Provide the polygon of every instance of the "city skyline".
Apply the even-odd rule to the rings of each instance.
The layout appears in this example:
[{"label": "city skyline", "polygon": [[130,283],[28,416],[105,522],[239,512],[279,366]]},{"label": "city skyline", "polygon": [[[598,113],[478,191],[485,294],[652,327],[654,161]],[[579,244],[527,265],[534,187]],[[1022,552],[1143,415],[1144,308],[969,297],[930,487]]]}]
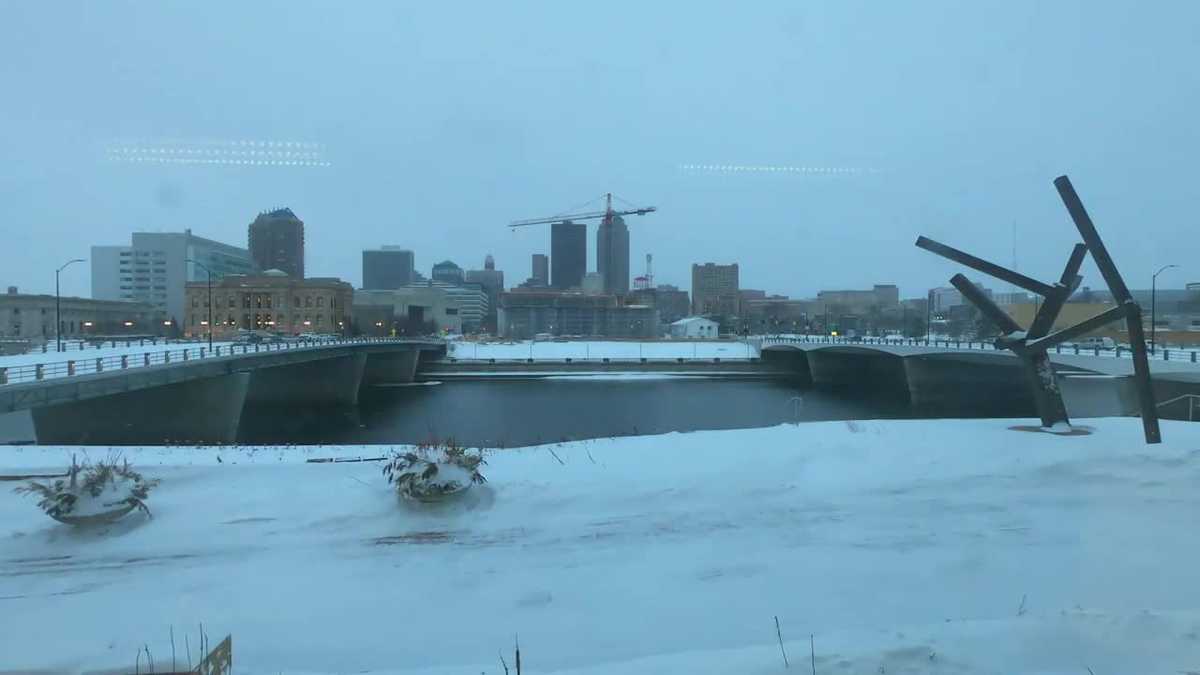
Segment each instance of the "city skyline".
[{"label": "city skyline", "polygon": [[[401,245],[389,244],[362,248],[357,251],[360,257],[356,274],[351,271],[335,271],[329,274],[309,274],[305,276],[337,278],[347,282],[356,288],[367,288],[364,264],[367,254],[392,253],[406,253],[414,275],[414,281],[420,278],[431,278],[435,268],[446,263],[457,264],[463,274],[474,268],[470,260],[476,257],[487,260],[483,266],[503,272],[503,268],[496,266],[491,252],[484,252],[479,256],[465,253],[453,254],[438,261],[423,265],[419,263],[420,252]],[[866,279],[862,283],[840,286],[815,281],[810,292],[797,293],[750,283],[740,283],[741,289],[760,289],[773,296],[784,296],[794,299],[817,299],[821,293],[872,287],[884,282],[899,287],[899,294],[902,299],[921,299],[931,292],[940,290],[951,291],[955,290],[946,281],[936,282],[927,287],[906,289],[902,286],[877,279]],[[109,265],[108,257],[97,257],[97,250],[113,249],[109,256],[115,256],[118,250],[129,250],[129,246],[93,243],[82,247],[88,257],[82,258],[92,270],[84,273],[86,290],[79,293],[69,292],[64,282],[63,297],[71,297],[105,299],[120,299],[114,292],[103,292],[98,295],[96,290],[97,278],[96,264]],[[238,244],[217,240],[189,230],[133,230],[124,236],[161,237],[188,237],[225,247],[239,248]],[[655,271],[655,286],[677,287],[692,291],[692,266],[708,264],[741,266],[744,271],[745,266],[735,259],[701,260],[689,262],[689,274],[680,282],[663,278]],[[1180,278],[1172,281],[1159,282],[1159,293],[1169,290],[1181,291],[1186,287],[1196,286],[1199,282],[1193,281],[1191,276],[1185,276],[1189,271],[1185,267],[1180,270]],[[976,285],[989,284],[995,287],[995,292],[1002,294],[1026,294],[1001,283],[980,277]],[[586,266],[586,274],[597,273],[595,267],[598,262],[594,246],[588,246],[590,257]],[[16,286],[23,293],[46,293],[47,291],[8,282],[7,286]],[[1101,288],[1104,280],[1097,275],[1090,284],[1086,277],[1080,288],[1085,290],[1094,284]],[[510,276],[511,282],[503,284],[505,289],[515,288],[522,283],[517,276],[518,272]],[[526,254],[525,268],[529,267],[529,256],[544,256],[549,264],[553,256],[532,251]],[[637,269],[630,269],[630,282],[641,272]],[[1145,288],[1135,283],[1130,287],[1140,290],[1149,289],[1148,283]],[[431,274],[425,275],[421,269],[429,269]],[[596,238],[587,237],[594,243]],[[462,260],[463,264],[459,265],[457,260]],[[302,252],[307,250],[302,244]],[[550,247],[549,239],[545,244]]]}]

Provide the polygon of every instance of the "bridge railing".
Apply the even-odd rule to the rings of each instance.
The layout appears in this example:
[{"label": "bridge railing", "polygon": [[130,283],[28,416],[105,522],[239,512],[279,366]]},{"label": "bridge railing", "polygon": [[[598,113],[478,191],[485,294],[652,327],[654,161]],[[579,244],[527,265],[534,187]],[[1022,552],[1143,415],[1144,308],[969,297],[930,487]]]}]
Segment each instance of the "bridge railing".
[{"label": "bridge railing", "polygon": [[559,356],[534,358],[524,357],[446,357],[434,363],[471,365],[566,364],[671,364],[756,363],[760,361],[760,357],[703,357],[684,356],[676,357],[639,357],[635,356],[617,357],[571,357]]},{"label": "bridge railing", "polygon": [[[750,342],[759,349],[775,344],[833,344],[853,346],[862,345],[905,347],[932,347],[950,350],[979,351],[1008,351],[1003,349],[998,349],[992,341],[911,338],[891,339],[873,337],[849,338],[838,336],[765,336],[758,338],[751,338]],[[1132,359],[1132,351],[1126,347],[1105,348],[1097,346],[1083,346],[1076,344],[1059,345],[1054,348],[1053,353],[1128,359]],[[1154,360],[1198,362],[1200,351],[1177,349],[1157,349],[1150,356]]]},{"label": "bridge railing", "polygon": [[4,385],[143,367],[167,365],[202,359],[228,357],[258,353],[297,350],[308,350],[359,344],[405,342],[405,338],[384,338],[361,337],[320,340],[293,340],[274,342],[216,344],[210,350],[205,343],[197,343],[193,346],[177,349],[144,351],[134,348],[124,353],[88,358],[84,356],[60,361],[9,366],[0,365],[0,386]]},{"label": "bridge railing", "polygon": [[[112,337],[101,339],[91,339],[63,338],[61,352],[79,352],[96,350],[113,349],[121,347],[129,348],[133,347],[204,344],[208,341],[204,338],[130,337]],[[53,338],[51,339],[29,351],[29,353],[59,353]]]}]

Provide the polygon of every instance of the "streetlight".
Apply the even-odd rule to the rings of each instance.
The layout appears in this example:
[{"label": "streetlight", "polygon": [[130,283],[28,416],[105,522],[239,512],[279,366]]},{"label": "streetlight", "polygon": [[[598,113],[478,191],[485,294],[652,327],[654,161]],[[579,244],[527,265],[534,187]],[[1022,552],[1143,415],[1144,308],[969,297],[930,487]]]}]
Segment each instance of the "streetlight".
[{"label": "streetlight", "polygon": [[85,262],[85,259],[72,259],[65,263],[56,270],[56,310],[55,314],[56,320],[56,351],[63,352],[62,344],[61,331],[62,322],[60,316],[60,307],[61,303],[59,278],[61,271],[70,265],[77,262]]},{"label": "streetlight", "polygon": [[929,344],[931,330],[933,302],[934,294],[933,289],[930,289],[927,294],[927,315],[925,341],[927,347]]},{"label": "streetlight", "polygon": [[1151,343],[1150,350],[1152,354],[1155,353],[1156,337],[1156,282],[1157,276],[1167,269],[1180,267],[1175,264],[1170,264],[1162,267],[1152,275],[1151,318]]},{"label": "streetlight", "polygon": [[207,266],[193,259],[185,259],[185,262],[190,262],[200,267],[206,271],[207,275],[207,296],[208,318],[207,323],[208,343],[208,347],[210,351],[212,350],[213,334],[212,309],[213,309],[211,284],[212,280],[212,272]]}]

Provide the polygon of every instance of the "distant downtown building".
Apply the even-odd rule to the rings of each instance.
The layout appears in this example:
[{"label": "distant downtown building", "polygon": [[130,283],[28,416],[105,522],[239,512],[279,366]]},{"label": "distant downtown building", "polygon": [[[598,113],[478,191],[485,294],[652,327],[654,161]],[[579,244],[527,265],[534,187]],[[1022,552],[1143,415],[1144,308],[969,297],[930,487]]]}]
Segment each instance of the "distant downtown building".
[{"label": "distant downtown building", "polygon": [[[940,287],[929,290],[928,297],[930,302],[929,309],[934,313],[941,313],[948,312],[955,307],[965,305],[966,302],[960,291],[953,287]],[[981,284],[975,283],[987,297],[992,297],[992,291]]]},{"label": "distant downtown building", "polygon": [[362,251],[362,289],[395,289],[415,281],[414,272],[414,251],[397,246],[385,245],[378,249],[370,249]]},{"label": "distant downtown building", "polygon": [[133,232],[130,246],[92,246],[90,255],[92,297],[101,300],[146,302],[172,321],[181,322],[184,317],[185,286],[187,282],[208,280],[205,267],[212,272],[214,282],[227,274],[249,274],[256,270],[246,249],[195,236],[189,228],[181,232]]},{"label": "distant downtown building", "polygon": [[688,316],[691,310],[689,301],[688,292],[667,284],[661,284],[653,288],[635,289],[630,292],[627,297],[629,301],[638,304],[652,306],[658,310],[660,322],[664,324],[670,324]]},{"label": "distant downtown building", "polygon": [[720,317],[735,317],[739,311],[739,271],[738,264],[721,265],[710,263],[692,264],[692,314]]},{"label": "distant downtown building", "polygon": [[304,223],[288,208],[283,208],[261,213],[248,227],[248,246],[251,258],[259,270],[277,269],[296,279],[303,279],[305,275],[304,252]]},{"label": "distant downtown building", "polygon": [[[65,338],[124,335],[161,335],[170,331],[163,323],[163,314],[149,303],[92,299],[73,297],[62,297],[60,311],[61,335]],[[56,296],[49,294],[21,294],[16,287],[10,287],[5,295],[0,295],[0,337],[52,341],[55,337]]]},{"label": "distant downtown building", "polygon": [[606,293],[623,294],[629,292],[630,278],[630,251],[629,230],[621,216],[611,216],[597,228],[596,251],[597,259],[596,270],[603,278],[603,288]]},{"label": "distant downtown building", "polygon": [[551,224],[551,233],[550,286],[556,289],[563,290],[581,287],[587,268],[586,251],[586,224],[567,221]]},{"label": "distant downtown building", "polygon": [[835,305],[843,308],[848,311],[864,312],[870,308],[883,309],[893,308],[899,306],[899,291],[897,286],[893,284],[875,284],[871,290],[824,290],[818,292],[817,300],[826,305]]},{"label": "distant downtown building", "polygon": [[535,284],[539,284],[542,286],[550,286],[549,256],[542,254],[532,254],[532,267],[530,280]]},{"label": "distant downtown building", "polygon": [[599,272],[590,272],[584,275],[580,290],[587,294],[605,294],[604,283],[604,278]]},{"label": "distant downtown building", "polygon": [[359,333],[372,336],[409,335],[422,334],[427,330],[452,333],[463,333],[477,330],[487,314],[488,306],[486,293],[474,285],[454,285],[433,281],[428,281],[390,290],[376,290],[366,289],[355,292],[353,309],[354,325]]},{"label": "distant downtown building", "polygon": [[[354,290],[351,284],[336,278],[294,278],[278,270],[271,270],[259,275],[229,275],[214,283],[211,290],[214,335],[227,337],[241,330],[262,330],[287,334],[316,333],[345,335],[349,333]],[[207,336],[209,310],[207,285],[203,282],[188,282],[186,289],[186,310],[183,331],[188,336]]]},{"label": "distant downtown building", "polygon": [[770,295],[762,297],[744,298],[740,310],[741,326],[747,330],[761,333],[800,332],[809,325],[810,316],[824,312],[824,306],[816,300],[793,299],[779,295]]},{"label": "distant downtown building", "polygon": [[466,286],[476,285],[484,291],[487,296],[488,306],[483,323],[483,329],[494,333],[496,324],[499,296],[504,290],[504,273],[500,270],[496,270],[493,255],[487,254],[484,261],[484,270],[467,270],[464,277]]},{"label": "distant downtown building", "polygon": [[449,284],[460,284],[464,282],[465,276],[461,267],[449,260],[445,260],[434,265],[431,271],[431,279],[437,281]]},{"label": "distant downtown building", "polygon": [[551,290],[520,290],[502,294],[499,313],[499,335],[523,340],[540,334],[589,336],[650,338],[660,336],[661,330],[657,311],[654,307],[619,305],[616,295],[608,294],[589,294]]}]

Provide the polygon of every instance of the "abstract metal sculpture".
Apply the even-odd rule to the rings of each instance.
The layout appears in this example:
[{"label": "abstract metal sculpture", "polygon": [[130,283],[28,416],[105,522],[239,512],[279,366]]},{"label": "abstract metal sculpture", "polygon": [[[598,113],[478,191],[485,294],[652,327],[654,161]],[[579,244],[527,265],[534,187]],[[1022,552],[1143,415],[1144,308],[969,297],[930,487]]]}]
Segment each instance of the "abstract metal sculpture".
[{"label": "abstract metal sculpture", "polygon": [[[1152,444],[1161,442],[1156,406],[1153,395],[1140,308],[1133,299],[1068,178],[1061,175],[1054,183],[1084,242],[1074,246],[1058,283],[1048,284],[921,236],[915,243],[919,247],[1039,295],[1045,299],[1027,331],[963,275],[958,273],[950,279],[951,284],[986,317],[999,327],[1003,335],[996,340],[996,347],[1009,349],[1021,359],[1029,378],[1039,416],[1044,427],[1070,423],[1055,372],[1047,355],[1048,349],[1122,318],[1126,323],[1134,364],[1134,375],[1146,442]],[[1085,256],[1090,251],[1117,305],[1074,326],[1049,333],[1066,302],[1081,280],[1078,272]]]}]

